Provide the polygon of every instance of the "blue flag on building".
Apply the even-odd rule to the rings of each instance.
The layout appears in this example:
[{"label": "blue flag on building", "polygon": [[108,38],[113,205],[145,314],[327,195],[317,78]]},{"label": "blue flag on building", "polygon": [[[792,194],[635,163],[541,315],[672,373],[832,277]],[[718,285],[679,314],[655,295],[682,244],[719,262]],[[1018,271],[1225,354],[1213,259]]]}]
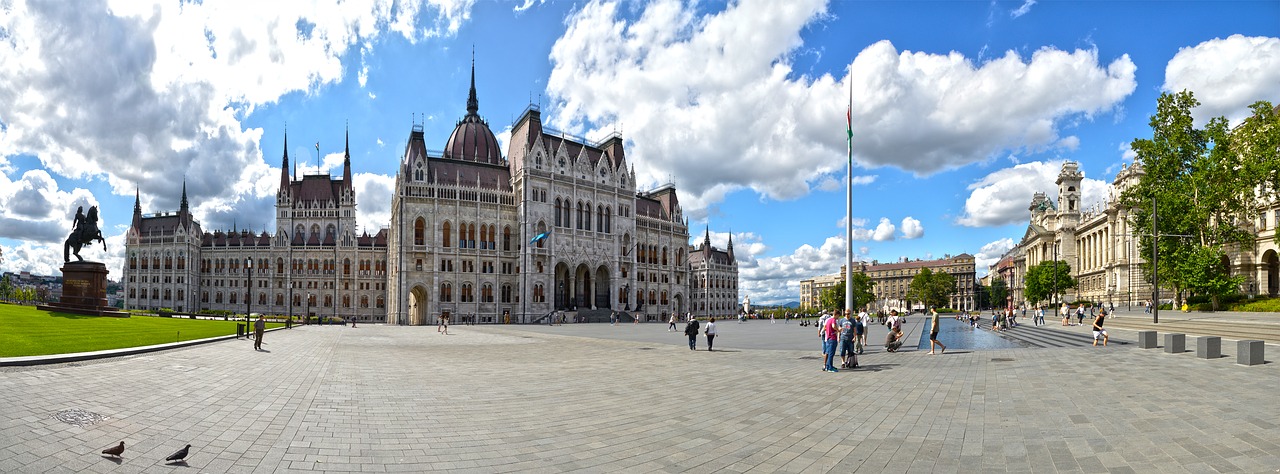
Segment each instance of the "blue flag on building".
[{"label": "blue flag on building", "polygon": [[535,244],[541,241],[546,239],[550,235],[550,231],[546,231],[548,232],[543,232],[538,234],[531,239],[530,244]]}]

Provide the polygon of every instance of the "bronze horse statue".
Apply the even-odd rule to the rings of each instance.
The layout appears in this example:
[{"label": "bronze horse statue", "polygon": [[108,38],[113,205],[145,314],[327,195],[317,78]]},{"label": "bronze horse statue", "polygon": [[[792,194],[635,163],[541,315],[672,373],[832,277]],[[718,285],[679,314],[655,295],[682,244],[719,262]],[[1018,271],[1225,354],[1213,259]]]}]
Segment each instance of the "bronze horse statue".
[{"label": "bronze horse statue", "polygon": [[73,231],[64,243],[64,263],[69,262],[70,254],[74,254],[79,262],[84,260],[79,254],[80,249],[96,240],[102,242],[104,253],[106,249],[105,241],[97,224],[98,220],[98,206],[92,206],[86,216],[83,212],[83,207],[78,208],[73,224]]}]

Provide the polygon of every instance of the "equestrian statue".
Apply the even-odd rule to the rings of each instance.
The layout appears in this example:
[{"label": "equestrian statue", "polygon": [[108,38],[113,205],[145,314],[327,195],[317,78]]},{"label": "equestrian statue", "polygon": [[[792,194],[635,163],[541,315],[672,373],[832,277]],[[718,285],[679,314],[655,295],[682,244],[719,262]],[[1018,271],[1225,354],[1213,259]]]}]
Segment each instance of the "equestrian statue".
[{"label": "equestrian statue", "polygon": [[98,224],[98,206],[91,206],[87,215],[83,212],[83,206],[80,206],[74,218],[73,225],[73,231],[64,243],[64,264],[69,262],[70,254],[74,254],[79,261],[84,261],[79,253],[80,249],[96,240],[102,243],[104,252],[106,252],[106,245]]}]

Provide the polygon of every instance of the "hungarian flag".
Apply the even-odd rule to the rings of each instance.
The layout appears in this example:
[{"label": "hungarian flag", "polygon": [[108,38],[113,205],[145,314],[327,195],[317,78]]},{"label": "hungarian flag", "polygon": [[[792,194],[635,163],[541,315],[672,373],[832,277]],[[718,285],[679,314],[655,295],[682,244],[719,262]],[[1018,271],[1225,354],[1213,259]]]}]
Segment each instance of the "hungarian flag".
[{"label": "hungarian flag", "polygon": [[315,147],[318,152],[319,150],[319,145],[318,140],[315,144]]},{"label": "hungarian flag", "polygon": [[847,109],[846,117],[847,119],[847,133],[849,142],[851,143],[853,132],[852,134],[851,121],[851,102]]},{"label": "hungarian flag", "polygon": [[548,232],[543,232],[538,234],[531,239],[530,244],[535,244],[541,241],[546,239],[550,235],[550,231],[546,231]]}]

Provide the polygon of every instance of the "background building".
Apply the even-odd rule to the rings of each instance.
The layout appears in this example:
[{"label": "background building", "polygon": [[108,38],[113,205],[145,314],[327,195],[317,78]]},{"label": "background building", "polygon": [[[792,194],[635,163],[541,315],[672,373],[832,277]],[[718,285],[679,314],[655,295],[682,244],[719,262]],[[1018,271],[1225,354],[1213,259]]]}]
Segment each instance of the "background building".
[{"label": "background building", "polygon": [[947,307],[958,310],[971,310],[976,309],[974,286],[975,280],[975,258],[971,255],[966,253],[956,256],[947,256],[941,259],[929,260],[915,260],[883,264],[874,261],[869,265],[862,261],[854,270],[867,274],[874,284],[873,289],[875,299],[872,304],[873,309],[881,311],[924,309],[923,303],[908,300],[906,295],[911,282],[920,271],[927,268],[934,272],[951,274],[955,281],[954,292],[950,295]]},{"label": "background building", "polygon": [[739,305],[738,292],[738,268],[734,254],[731,234],[725,250],[716,249],[711,245],[709,228],[705,231],[703,243],[696,247],[689,247],[689,268],[691,276],[691,286],[692,314],[702,317],[733,318],[745,309]]},{"label": "background building", "polygon": [[846,265],[842,265],[839,273],[818,276],[808,279],[800,281],[800,309],[803,311],[821,309],[821,296],[822,292],[845,280]]}]

